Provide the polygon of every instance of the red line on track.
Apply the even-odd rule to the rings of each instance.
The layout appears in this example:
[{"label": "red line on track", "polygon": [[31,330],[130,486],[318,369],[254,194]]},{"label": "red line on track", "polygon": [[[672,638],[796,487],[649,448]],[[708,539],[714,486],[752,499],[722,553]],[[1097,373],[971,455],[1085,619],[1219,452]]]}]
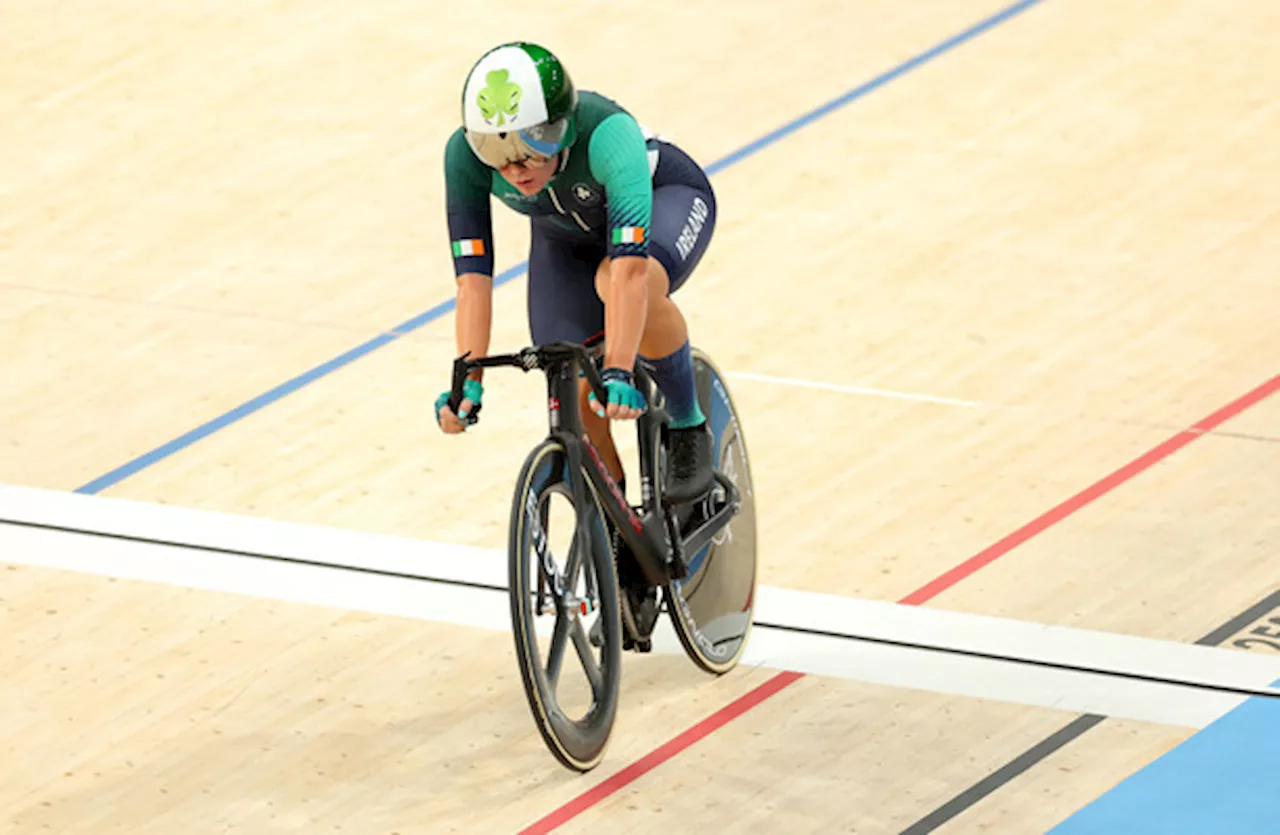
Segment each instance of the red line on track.
[{"label": "red line on track", "polygon": [[601,782],[522,831],[519,835],[541,835],[552,831],[605,798],[611,795],[729,722],[772,696],[803,676],[803,674],[789,671],[778,674],[746,694],[731,702],[630,765]]},{"label": "red line on track", "polygon": [[[900,600],[901,604],[918,605],[936,596],[1050,527],[1143,472],[1205,434],[1280,390],[1279,374],[1244,395],[1170,438],[1012,533],[986,549],[931,581]],[[520,835],[542,835],[554,830],[738,717],[805,676],[801,673],[785,671],[723,707],[670,740],[521,831]]]},{"label": "red line on track", "polygon": [[899,601],[912,606],[924,603],[1035,536],[1138,475],[1193,441],[1280,389],[1280,374],[1172,437],[1018,529],[981,552],[924,585]]}]

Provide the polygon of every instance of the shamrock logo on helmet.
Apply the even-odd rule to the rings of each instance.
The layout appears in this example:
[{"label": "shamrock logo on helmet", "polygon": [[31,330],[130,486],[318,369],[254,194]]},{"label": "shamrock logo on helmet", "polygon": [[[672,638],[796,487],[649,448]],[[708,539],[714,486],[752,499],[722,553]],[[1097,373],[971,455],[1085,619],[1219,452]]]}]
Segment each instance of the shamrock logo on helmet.
[{"label": "shamrock logo on helmet", "polygon": [[517,115],[522,92],[520,86],[509,79],[509,72],[505,70],[493,70],[486,75],[486,87],[482,88],[477,95],[476,104],[486,122],[493,125],[495,116],[497,117],[496,125],[501,126],[506,122],[504,115],[512,117]]}]

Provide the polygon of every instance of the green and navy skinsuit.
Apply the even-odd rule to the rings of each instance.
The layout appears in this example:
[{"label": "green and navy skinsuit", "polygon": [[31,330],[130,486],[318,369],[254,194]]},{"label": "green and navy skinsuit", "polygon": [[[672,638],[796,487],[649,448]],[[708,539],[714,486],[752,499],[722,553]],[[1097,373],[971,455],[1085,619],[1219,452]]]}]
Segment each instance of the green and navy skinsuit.
[{"label": "green and navy skinsuit", "polygon": [[594,276],[604,258],[652,255],[666,268],[673,292],[683,283],[701,258],[712,235],[716,213],[714,193],[703,170],[678,147],[643,130],[620,105],[599,94],[581,90],[577,112],[577,140],[562,152],[558,170],[548,185],[534,196],[523,195],[474,155],[460,127],[448,141],[445,157],[448,224],[456,274],[477,273],[492,276],[494,266],[490,196],[531,219],[531,248],[529,258],[528,305],[531,335],[535,345],[561,340],[581,342],[604,330],[604,309],[595,292]]}]

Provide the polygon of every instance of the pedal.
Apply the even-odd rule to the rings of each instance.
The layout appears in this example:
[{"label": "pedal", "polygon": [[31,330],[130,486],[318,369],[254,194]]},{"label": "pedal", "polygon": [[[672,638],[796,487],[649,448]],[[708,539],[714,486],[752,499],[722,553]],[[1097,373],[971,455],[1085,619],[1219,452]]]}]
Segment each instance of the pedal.
[{"label": "pedal", "polygon": [[623,647],[623,651],[632,651],[641,654],[646,654],[651,652],[652,646],[652,641],[648,638],[633,638],[629,635],[624,638]]}]

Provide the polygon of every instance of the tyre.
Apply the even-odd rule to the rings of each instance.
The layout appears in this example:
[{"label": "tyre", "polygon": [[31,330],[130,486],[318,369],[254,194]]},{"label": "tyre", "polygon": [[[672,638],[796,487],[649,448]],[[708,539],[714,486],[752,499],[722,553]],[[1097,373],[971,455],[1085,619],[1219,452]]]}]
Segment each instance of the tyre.
[{"label": "tyre", "polygon": [[[603,510],[589,479],[584,472],[570,473],[568,454],[561,440],[547,439],[532,451],[522,467],[514,493],[509,532],[509,592],[516,654],[527,699],[537,728],[552,754],[566,767],[579,771],[591,770],[602,760],[616,714],[620,691],[622,635],[614,565]],[[600,647],[593,647],[587,635],[596,618],[600,620]]]}]

